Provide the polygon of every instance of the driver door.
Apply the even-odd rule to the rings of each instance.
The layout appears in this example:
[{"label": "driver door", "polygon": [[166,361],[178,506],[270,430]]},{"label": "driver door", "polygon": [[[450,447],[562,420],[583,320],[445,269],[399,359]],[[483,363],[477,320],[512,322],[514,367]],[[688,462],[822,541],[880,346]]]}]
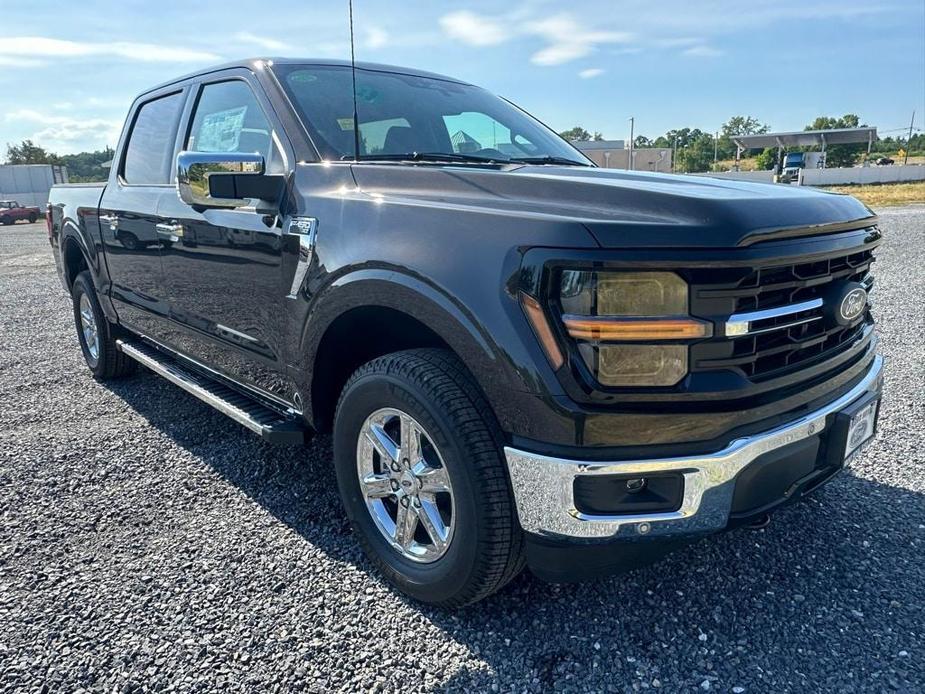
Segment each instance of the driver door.
[{"label": "driver door", "polygon": [[[171,341],[178,350],[235,380],[286,404],[293,404],[294,385],[286,375],[284,351],[285,338],[282,265],[283,242],[280,216],[258,212],[254,207],[196,210],[173,195],[160,200],[158,230],[162,237],[161,255],[172,322],[176,329]],[[287,173],[287,157],[278,145],[280,128],[274,126],[255,86],[239,71],[233,71],[200,86],[179,149],[188,151],[262,154],[269,173]]]}]

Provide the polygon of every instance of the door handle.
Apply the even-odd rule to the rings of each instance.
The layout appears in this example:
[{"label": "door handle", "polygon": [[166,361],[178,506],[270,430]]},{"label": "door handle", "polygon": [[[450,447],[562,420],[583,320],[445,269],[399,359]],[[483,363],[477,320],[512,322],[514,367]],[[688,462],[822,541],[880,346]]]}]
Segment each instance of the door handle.
[{"label": "door handle", "polygon": [[113,214],[108,214],[106,215],[100,215],[99,220],[104,223],[109,225],[110,230],[116,230],[119,224],[119,219],[117,215]]},{"label": "door handle", "polygon": [[317,234],[318,220],[310,217],[296,217],[291,219],[288,225],[286,235],[297,236],[299,240],[299,256],[290,291],[286,298],[295,299],[303,285],[313,257]]},{"label": "door handle", "polygon": [[172,242],[177,242],[183,235],[183,225],[176,223],[158,223],[155,227],[157,234],[165,240]]}]

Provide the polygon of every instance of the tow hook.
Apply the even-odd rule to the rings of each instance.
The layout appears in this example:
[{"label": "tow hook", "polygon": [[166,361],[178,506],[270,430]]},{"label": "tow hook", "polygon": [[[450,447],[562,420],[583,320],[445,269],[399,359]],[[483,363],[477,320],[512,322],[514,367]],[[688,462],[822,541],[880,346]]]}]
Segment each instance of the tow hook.
[{"label": "tow hook", "polygon": [[766,527],[770,524],[771,520],[770,514],[765,513],[752,522],[746,525],[747,528],[754,530],[758,530],[762,529]]}]

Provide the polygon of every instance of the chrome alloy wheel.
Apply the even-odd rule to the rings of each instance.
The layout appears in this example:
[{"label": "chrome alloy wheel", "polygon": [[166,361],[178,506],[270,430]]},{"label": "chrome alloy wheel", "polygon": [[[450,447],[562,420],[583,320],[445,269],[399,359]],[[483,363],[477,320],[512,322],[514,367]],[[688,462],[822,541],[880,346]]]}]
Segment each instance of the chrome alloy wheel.
[{"label": "chrome alloy wheel", "polygon": [[100,350],[98,328],[94,313],[88,297],[85,293],[80,296],[79,311],[82,332],[84,343],[90,356],[94,361],[98,359]]},{"label": "chrome alloy wheel", "polygon": [[393,548],[406,558],[421,563],[430,563],[440,558],[447,550],[452,540],[455,518],[454,497],[449,477],[439,452],[430,437],[419,423],[409,415],[394,408],[383,408],[372,413],[363,424],[357,442],[357,468],[360,485],[368,510],[380,532]]}]

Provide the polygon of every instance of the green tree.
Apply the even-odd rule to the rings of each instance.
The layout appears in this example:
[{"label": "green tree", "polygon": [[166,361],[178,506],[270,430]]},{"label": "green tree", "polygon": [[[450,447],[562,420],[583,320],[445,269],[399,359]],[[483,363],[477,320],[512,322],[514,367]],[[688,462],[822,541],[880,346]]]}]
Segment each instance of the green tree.
[{"label": "green tree", "polygon": [[7,153],[6,158],[8,164],[56,164],[60,163],[58,156],[52,153],[47,152],[44,148],[34,144],[31,140],[27,139],[16,145],[7,143]]},{"label": "green tree", "polygon": [[756,118],[749,116],[734,116],[721,126],[719,141],[717,147],[720,159],[728,159],[734,157],[736,148],[732,138],[736,136],[759,134],[767,133],[771,128],[766,124],[761,122]]},{"label": "green tree", "polygon": [[597,132],[592,134],[581,126],[576,126],[568,130],[559,133],[560,137],[568,141],[591,141],[592,139],[595,141],[601,141],[604,139],[601,133]]},{"label": "green tree", "polygon": [[[851,167],[856,163],[860,155],[867,150],[863,143],[847,144],[830,145],[826,147],[826,167]],[[847,114],[839,118],[823,116],[817,118],[810,124],[806,126],[804,130],[822,130],[861,127],[859,117],[855,114]]]},{"label": "green tree", "polygon": [[777,154],[777,148],[765,148],[755,157],[756,167],[760,170],[771,170],[775,166]]},{"label": "green tree", "polygon": [[672,135],[678,139],[678,145],[675,166],[677,171],[692,173],[709,171],[712,166],[714,155],[714,136],[709,133],[705,133],[698,129],[685,129],[678,131],[669,131],[665,138],[673,141]]}]

